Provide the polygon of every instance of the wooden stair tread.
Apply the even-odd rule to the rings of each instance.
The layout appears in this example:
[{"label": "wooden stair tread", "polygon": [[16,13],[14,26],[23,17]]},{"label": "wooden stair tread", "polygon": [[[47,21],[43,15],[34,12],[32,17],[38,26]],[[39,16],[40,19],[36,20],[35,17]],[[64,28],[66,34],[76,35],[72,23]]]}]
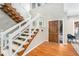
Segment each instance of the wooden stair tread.
[{"label": "wooden stair tread", "polygon": [[37,33],[39,31],[33,31]]},{"label": "wooden stair tread", "polygon": [[17,38],[21,38],[26,39],[26,36],[20,36]]},{"label": "wooden stair tread", "polygon": [[[12,48],[15,52],[19,47],[19,45],[15,44],[13,44]],[[19,52],[24,50],[23,46],[20,50],[19,48]]]},{"label": "wooden stair tread", "polygon": [[24,33],[29,33],[29,31],[24,31]]},{"label": "wooden stair tread", "polygon": [[20,40],[14,40],[13,42],[20,44],[27,45],[25,44],[29,44],[29,42],[26,42],[23,44],[24,41]]},{"label": "wooden stair tread", "polygon": [[24,33],[26,32],[22,33],[23,34],[29,35],[29,33]]},{"label": "wooden stair tread", "polygon": [[[21,36],[16,39],[18,40],[19,39],[23,41],[27,38],[25,36]],[[31,35],[29,38],[30,39],[32,39]]]},{"label": "wooden stair tread", "polygon": [[30,43],[29,42],[26,42],[22,45],[26,45]]},{"label": "wooden stair tread", "polygon": [[23,44],[24,41],[22,40],[15,39],[17,40],[14,40],[12,41],[20,44]]},{"label": "wooden stair tread", "polygon": [[29,33],[22,33],[21,36],[29,36]]},{"label": "wooden stair tread", "polygon": [[39,29],[36,29],[36,31],[39,31]]},{"label": "wooden stair tread", "polygon": [[29,45],[30,44],[25,44],[23,47],[26,49]]},{"label": "wooden stair tread", "polygon": [[[28,28],[25,32],[24,30],[24,33],[29,33],[29,29]],[[36,29],[36,31],[34,32],[36,32],[40,31]],[[30,29],[33,31],[34,31],[34,29]]]},{"label": "wooden stair tread", "polygon": [[[33,31],[35,29],[30,29]],[[29,30],[28,28],[27,30]]]},{"label": "wooden stair tread", "polygon": [[31,41],[34,39],[29,39],[28,42],[31,43]]},{"label": "wooden stair tread", "polygon": [[[21,34],[29,35],[30,34],[25,32]],[[34,35],[35,35],[35,33],[31,34]]]},{"label": "wooden stair tread", "polygon": [[31,36],[29,39],[33,39]]},{"label": "wooden stair tread", "polygon": [[35,33],[31,34],[34,35],[35,35]]}]

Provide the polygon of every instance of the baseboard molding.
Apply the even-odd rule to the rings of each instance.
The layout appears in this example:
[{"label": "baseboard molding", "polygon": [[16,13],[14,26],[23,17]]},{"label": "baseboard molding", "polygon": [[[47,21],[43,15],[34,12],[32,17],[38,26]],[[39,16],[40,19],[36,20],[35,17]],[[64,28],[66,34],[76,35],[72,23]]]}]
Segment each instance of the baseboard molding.
[{"label": "baseboard molding", "polygon": [[72,44],[72,46],[77,53],[78,55],[79,53],[79,48],[77,44],[70,43]]}]

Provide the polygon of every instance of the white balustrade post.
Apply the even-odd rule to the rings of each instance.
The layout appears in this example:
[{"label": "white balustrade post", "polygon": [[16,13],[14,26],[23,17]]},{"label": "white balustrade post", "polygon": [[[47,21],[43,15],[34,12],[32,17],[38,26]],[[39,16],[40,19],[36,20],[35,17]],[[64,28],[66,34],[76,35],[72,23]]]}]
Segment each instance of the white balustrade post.
[{"label": "white balustrade post", "polygon": [[39,27],[39,19],[37,22],[37,25],[36,25],[39,30],[40,25]]},{"label": "white balustrade post", "polygon": [[37,27],[39,30],[40,26],[39,23],[40,19],[40,15],[41,16],[38,12],[37,16],[38,14],[37,23]]},{"label": "white balustrade post", "polygon": [[31,35],[32,31],[32,22],[30,22],[31,24],[29,26],[29,35]]},{"label": "white balustrade post", "polygon": [[9,45],[9,52],[8,52],[10,57],[11,55],[12,57],[12,39],[10,33],[9,35],[9,39],[8,37],[9,43],[8,47]]},{"label": "white balustrade post", "polygon": [[21,29],[22,31],[21,26],[21,25],[19,25],[19,33],[21,33]]},{"label": "white balustrade post", "polygon": [[4,33],[2,32],[0,33],[1,35],[1,54],[3,50],[3,45],[4,37]]},{"label": "white balustrade post", "polygon": [[7,46],[7,42],[8,38],[7,39],[6,34],[4,34],[4,44],[3,42],[4,46],[5,48]]}]

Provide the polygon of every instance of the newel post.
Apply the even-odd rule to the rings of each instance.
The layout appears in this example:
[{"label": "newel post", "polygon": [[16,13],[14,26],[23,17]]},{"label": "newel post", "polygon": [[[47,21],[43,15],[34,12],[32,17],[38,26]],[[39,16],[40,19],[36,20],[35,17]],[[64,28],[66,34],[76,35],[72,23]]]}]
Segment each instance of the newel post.
[{"label": "newel post", "polygon": [[1,30],[0,36],[1,36],[0,40],[1,38],[1,54],[3,50],[3,45],[4,41],[3,43],[4,39],[4,34]]}]

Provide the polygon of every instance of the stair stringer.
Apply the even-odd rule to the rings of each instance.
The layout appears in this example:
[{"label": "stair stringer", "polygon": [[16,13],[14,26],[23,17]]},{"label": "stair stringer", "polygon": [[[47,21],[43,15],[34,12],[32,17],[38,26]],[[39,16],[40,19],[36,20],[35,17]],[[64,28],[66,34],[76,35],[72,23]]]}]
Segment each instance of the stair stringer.
[{"label": "stair stringer", "polygon": [[26,55],[35,48],[41,44],[46,41],[44,35],[44,31],[39,30],[39,31],[32,41],[28,47],[25,51],[23,55],[21,56],[25,56]]}]

